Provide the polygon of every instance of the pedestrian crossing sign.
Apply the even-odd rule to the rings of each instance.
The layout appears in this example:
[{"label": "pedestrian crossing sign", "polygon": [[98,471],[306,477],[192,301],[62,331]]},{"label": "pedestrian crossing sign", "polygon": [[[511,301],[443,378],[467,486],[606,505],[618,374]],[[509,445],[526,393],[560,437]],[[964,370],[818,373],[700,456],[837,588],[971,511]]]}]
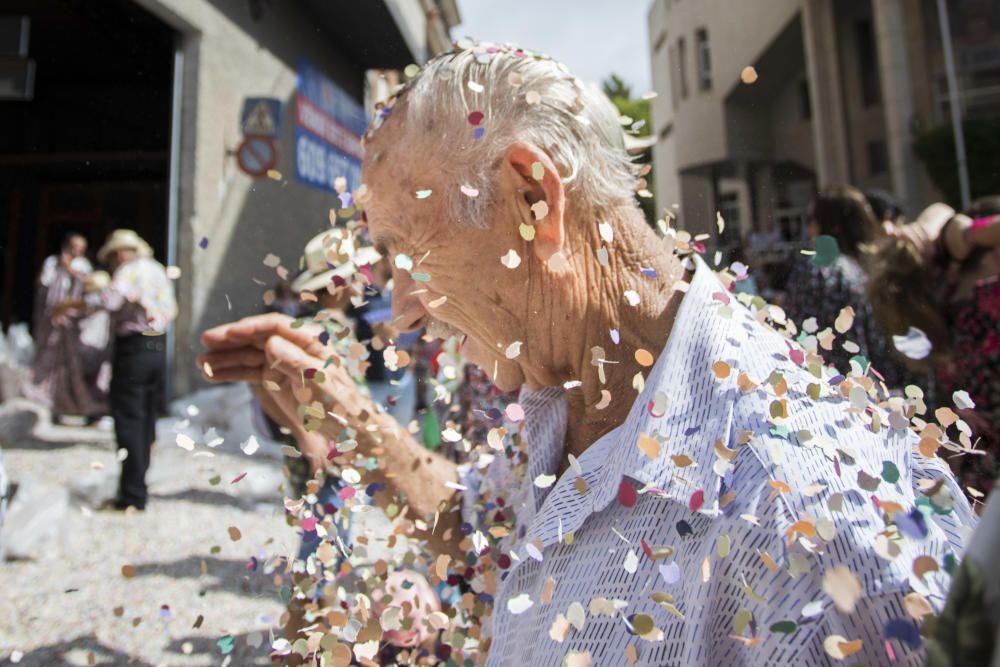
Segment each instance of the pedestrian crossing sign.
[{"label": "pedestrian crossing sign", "polygon": [[275,138],[280,134],[282,108],[281,101],[275,98],[255,97],[245,99],[241,116],[241,130],[243,135],[253,135]]}]

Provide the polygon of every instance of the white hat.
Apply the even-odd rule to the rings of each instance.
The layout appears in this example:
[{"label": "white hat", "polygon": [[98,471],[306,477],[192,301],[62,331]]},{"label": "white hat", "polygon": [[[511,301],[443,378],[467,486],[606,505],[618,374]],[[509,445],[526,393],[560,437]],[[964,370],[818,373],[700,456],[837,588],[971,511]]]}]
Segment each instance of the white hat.
[{"label": "white hat", "polygon": [[[320,233],[311,239],[307,244],[304,251],[305,269],[291,284],[291,289],[296,293],[321,289],[331,282],[336,275],[348,281],[357,272],[358,267],[377,262],[382,257],[372,246],[357,247],[353,252],[341,245],[346,239],[339,229]],[[345,261],[337,262],[339,258],[343,257],[345,250],[350,257]]]},{"label": "white hat", "polygon": [[115,251],[123,249],[131,249],[136,251],[141,256],[148,257],[152,257],[153,253],[151,248],[134,230],[128,229],[115,229],[108,237],[104,244],[97,252],[97,259],[102,263],[107,263],[108,255]]}]

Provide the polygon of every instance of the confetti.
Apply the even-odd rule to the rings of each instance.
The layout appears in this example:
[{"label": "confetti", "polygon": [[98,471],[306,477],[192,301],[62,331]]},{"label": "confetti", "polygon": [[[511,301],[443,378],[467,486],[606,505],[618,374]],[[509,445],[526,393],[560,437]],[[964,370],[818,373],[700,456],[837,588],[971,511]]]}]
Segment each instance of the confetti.
[{"label": "confetti", "polygon": [[469,114],[467,118],[469,123],[474,126],[477,126],[481,124],[484,118],[484,115],[482,111],[474,111]]},{"label": "confetti", "polygon": [[470,90],[477,93],[482,93],[485,89],[483,85],[475,81],[470,80],[467,85]]},{"label": "confetti", "polygon": [[541,95],[536,91],[528,91],[525,96],[526,102],[530,105],[534,105],[540,103],[541,99]]},{"label": "confetti", "polygon": [[741,81],[745,84],[752,84],[758,80],[758,74],[756,70],[753,66],[745,66],[741,71],[740,75]]},{"label": "confetti", "polygon": [[637,444],[641,452],[649,459],[655,459],[659,457],[661,450],[661,445],[657,440],[644,433],[640,433]]},{"label": "confetti", "polygon": [[915,360],[921,360],[927,358],[931,353],[933,346],[930,340],[923,331],[915,327],[909,327],[907,334],[903,336],[893,335],[892,338],[894,347],[902,354],[908,358]]},{"label": "confetti", "polygon": [[715,362],[712,367],[712,370],[716,377],[721,380],[728,378],[731,372],[731,368],[727,362],[719,360]]},{"label": "confetti", "polygon": [[523,408],[517,403],[510,403],[505,410],[506,417],[512,422],[516,423],[521,421],[524,419],[525,415]]},{"label": "confetti", "polygon": [[519,226],[519,232],[522,238],[527,241],[532,241],[535,237],[535,230],[533,226],[527,224],[521,223]]},{"label": "confetti", "polygon": [[539,474],[534,480],[534,485],[539,488],[548,488],[552,486],[557,479],[555,475],[543,474]]},{"label": "confetti", "polygon": [[462,184],[460,188],[461,193],[466,196],[472,198],[478,197],[479,193],[479,190],[470,186]]},{"label": "confetti", "polygon": [[834,237],[827,235],[820,235],[815,240],[815,253],[810,261],[817,267],[824,267],[832,265],[840,255],[839,246],[837,241]]},{"label": "confetti", "polygon": [[532,204],[530,208],[536,221],[544,219],[549,214],[549,208],[547,203],[543,200],[540,200]]},{"label": "confetti", "polygon": [[640,297],[636,291],[632,290],[627,290],[624,292],[624,296],[627,302],[630,306],[637,306],[640,302]]},{"label": "confetti", "polygon": [[[506,254],[501,257],[501,264],[509,269],[516,269],[521,263],[521,258],[517,252],[513,249],[509,249]],[[534,229],[529,227],[530,229]]]},{"label": "confetti", "polygon": [[228,534],[231,541],[235,542],[240,540],[242,536],[241,532],[236,526],[232,526],[228,528]]},{"label": "confetti", "polygon": [[827,571],[823,578],[822,590],[830,596],[838,609],[845,613],[852,613],[863,592],[861,581],[846,567],[838,566]]},{"label": "confetti", "polygon": [[626,480],[622,480],[619,486],[618,497],[619,503],[627,508],[631,508],[634,507],[638,499],[638,495],[633,485]]},{"label": "confetti", "polygon": [[509,612],[515,615],[521,614],[531,608],[534,604],[534,602],[526,592],[511,598],[507,601],[507,605]]},{"label": "confetti", "polygon": [[612,243],[614,236],[613,229],[610,224],[603,222],[598,224],[598,228],[601,239],[607,243]]},{"label": "confetti", "polygon": [[254,435],[250,435],[248,439],[240,445],[241,449],[245,455],[252,455],[257,452],[259,448],[259,444]]},{"label": "confetti", "polygon": [[971,398],[967,391],[963,390],[958,390],[953,393],[952,398],[957,408],[962,409],[970,410],[975,408],[975,403]]},{"label": "confetti", "polygon": [[424,190],[419,190],[415,192],[415,197],[420,200],[429,198],[432,193],[432,189],[422,189]]},{"label": "confetti", "polygon": [[649,367],[653,365],[654,361],[653,355],[647,350],[641,348],[635,351],[634,357],[636,361],[640,366]]},{"label": "confetti", "polygon": [[184,434],[178,433],[176,436],[176,445],[187,451],[193,451],[195,443],[193,439],[188,436]]}]

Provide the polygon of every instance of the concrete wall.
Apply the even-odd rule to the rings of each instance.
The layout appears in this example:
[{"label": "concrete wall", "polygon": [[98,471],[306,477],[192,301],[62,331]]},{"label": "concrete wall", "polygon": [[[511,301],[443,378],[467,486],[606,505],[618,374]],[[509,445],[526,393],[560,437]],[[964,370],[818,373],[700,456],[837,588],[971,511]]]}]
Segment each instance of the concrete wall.
[{"label": "concrete wall", "polygon": [[[656,0],[649,13],[651,45],[655,43],[660,30],[667,30],[667,45],[663,47],[664,61],[668,45],[676,45],[679,38],[684,37],[687,47],[686,67],[689,93],[686,100],[681,100],[673,116],[676,133],[678,165],[681,169],[726,159],[727,151],[723,99],[738,84],[741,70],[756,59],[767,47],[771,39],[795,16],[801,0],[769,0],[765,2],[733,2],[729,0]],[[712,68],[712,88],[706,91],[699,90],[697,76],[695,32],[700,28],[707,28]],[[654,113],[663,113],[670,100],[669,79],[666,87],[660,88],[665,81],[653,79],[663,103],[654,109]],[[656,116],[656,125],[661,126],[661,118]]]},{"label": "concrete wall", "polygon": [[[276,272],[260,263],[268,252],[278,255],[293,276],[298,271],[298,258],[307,239],[328,226],[328,210],[337,203],[333,195],[300,184],[295,180],[293,126],[296,59],[303,55],[360,102],[365,74],[344,58],[328,35],[317,31],[315,19],[302,11],[297,3],[276,2],[268,3],[264,20],[253,22],[243,0],[136,0],[181,32],[185,59],[182,112],[178,246],[178,263],[183,275],[177,283],[180,314],[175,329],[174,393],[184,393],[196,387],[200,376],[192,361],[200,348],[197,337],[204,328],[262,310],[262,293],[277,280]],[[232,154],[240,139],[239,116],[245,96],[274,96],[285,102],[279,166],[283,180],[253,179],[240,172]],[[208,238],[207,249],[198,246],[201,238]]]},{"label": "concrete wall", "polygon": [[813,170],[816,168],[815,146],[813,140],[813,125],[811,119],[803,118],[801,108],[800,89],[806,77],[804,62],[797,75],[788,79],[775,96],[767,117],[770,125],[769,132],[772,141],[771,154],[774,160],[781,162],[793,162]]}]

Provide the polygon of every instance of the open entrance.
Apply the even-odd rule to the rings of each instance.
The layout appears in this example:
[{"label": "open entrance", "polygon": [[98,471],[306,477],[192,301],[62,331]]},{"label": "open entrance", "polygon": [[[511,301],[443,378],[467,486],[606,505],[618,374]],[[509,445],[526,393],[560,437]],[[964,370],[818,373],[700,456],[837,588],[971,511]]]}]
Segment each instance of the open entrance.
[{"label": "open entrance", "polygon": [[64,235],[74,230],[88,238],[90,260],[109,232],[116,227],[133,228],[151,244],[160,262],[167,258],[169,149],[175,32],[130,0],[0,0],[0,220],[0,257],[0,316],[4,325],[31,320],[33,285],[45,257],[56,252]]}]

